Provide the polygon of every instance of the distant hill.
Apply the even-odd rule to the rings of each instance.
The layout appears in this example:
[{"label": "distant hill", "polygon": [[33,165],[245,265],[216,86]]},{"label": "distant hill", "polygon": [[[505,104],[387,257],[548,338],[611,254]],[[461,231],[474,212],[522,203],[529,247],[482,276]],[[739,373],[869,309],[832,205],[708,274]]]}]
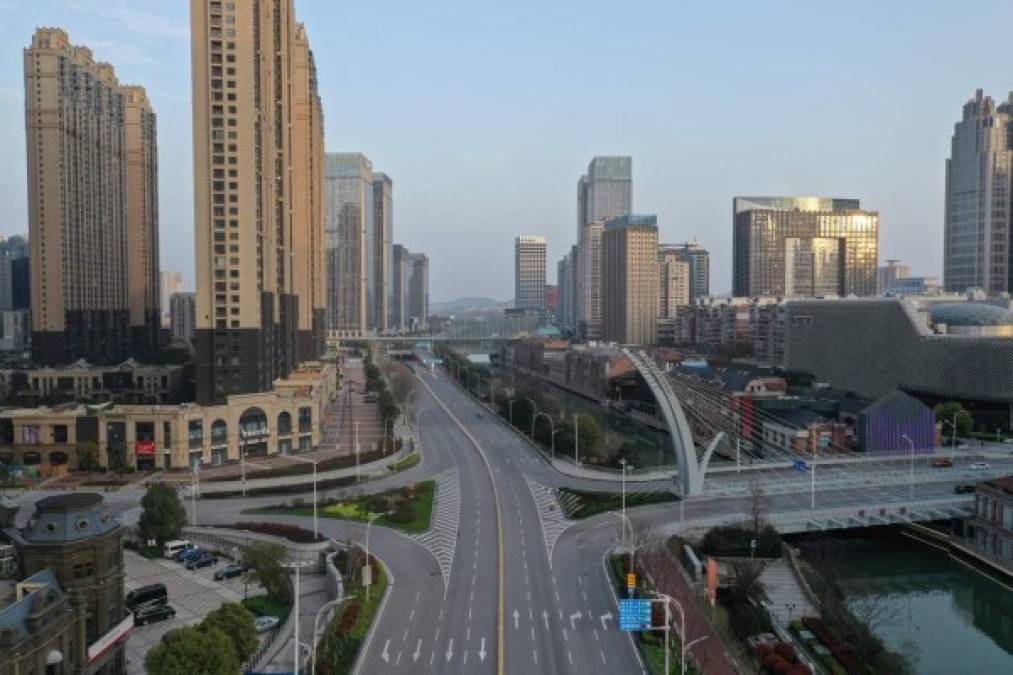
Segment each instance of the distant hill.
[{"label": "distant hill", "polygon": [[430,307],[430,313],[450,313],[470,311],[481,309],[493,309],[499,307],[508,305],[509,303],[488,298],[480,297],[464,297],[442,302],[431,302]]}]

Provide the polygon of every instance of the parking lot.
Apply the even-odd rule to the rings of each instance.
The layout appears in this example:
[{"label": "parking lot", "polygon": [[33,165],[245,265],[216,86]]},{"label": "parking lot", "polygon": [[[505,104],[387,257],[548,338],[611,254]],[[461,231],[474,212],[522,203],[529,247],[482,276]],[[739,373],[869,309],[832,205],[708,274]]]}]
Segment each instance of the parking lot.
[{"label": "parking lot", "polygon": [[[174,628],[199,623],[207,613],[216,609],[224,602],[238,602],[244,598],[244,583],[240,577],[216,582],[212,577],[216,570],[231,562],[221,556],[217,566],[211,566],[192,571],[186,570],[182,564],[162,559],[149,560],[131,551],[125,551],[125,590],[129,591],[142,586],[155,583],[165,583],[168,596],[168,604],[176,610],[176,616],[168,620],[135,627],[126,644],[127,666],[128,673],[144,674],[144,659],[149,649],[158,644],[164,634]],[[250,584],[246,591],[251,596],[263,592],[258,584]]]}]

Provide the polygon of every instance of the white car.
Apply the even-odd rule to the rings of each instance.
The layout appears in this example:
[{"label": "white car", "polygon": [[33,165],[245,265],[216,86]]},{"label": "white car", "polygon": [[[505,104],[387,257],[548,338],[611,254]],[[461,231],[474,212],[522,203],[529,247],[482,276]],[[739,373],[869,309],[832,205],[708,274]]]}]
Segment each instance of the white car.
[{"label": "white car", "polygon": [[981,471],[986,470],[991,466],[987,463],[983,462],[977,462],[969,464],[969,469],[973,471]]},{"label": "white car", "polygon": [[277,627],[280,622],[279,618],[274,616],[260,616],[255,619],[255,626],[256,632],[261,633],[269,631]]}]

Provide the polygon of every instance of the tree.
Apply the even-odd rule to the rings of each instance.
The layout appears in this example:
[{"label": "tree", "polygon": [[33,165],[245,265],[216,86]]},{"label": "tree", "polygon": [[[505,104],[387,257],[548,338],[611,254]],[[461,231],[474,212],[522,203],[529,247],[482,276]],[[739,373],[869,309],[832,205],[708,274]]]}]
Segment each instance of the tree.
[{"label": "tree", "polygon": [[578,416],[578,427],[577,431],[579,444],[578,450],[581,458],[592,456],[597,454],[598,448],[601,438],[601,430],[594,416],[581,412]]},{"label": "tree", "polygon": [[145,670],[150,675],[232,675],[239,672],[241,664],[228,637],[216,627],[182,627],[174,631],[172,639],[165,643],[159,644],[149,651],[145,659]]},{"label": "tree", "polygon": [[140,533],[145,540],[156,539],[160,545],[170,540],[178,538],[182,528],[186,523],[186,512],[177,495],[176,490],[167,483],[159,482],[151,484],[141,501],[142,511],[139,522]]},{"label": "tree", "polygon": [[760,485],[754,482],[750,486],[750,505],[753,529],[754,534],[759,535],[763,524],[768,507],[769,501]]},{"label": "tree", "polygon": [[764,585],[760,580],[764,567],[763,561],[748,559],[738,559],[730,562],[729,566],[734,578],[733,585],[737,592],[743,596],[758,600],[764,591]]},{"label": "tree", "polygon": [[245,663],[257,648],[258,643],[253,614],[239,603],[224,603],[217,609],[209,613],[200,625],[203,630],[215,628],[221,631],[231,642],[234,648],[237,659],[240,663]]},{"label": "tree", "polygon": [[944,431],[944,435],[952,435],[954,430],[954,418],[956,421],[956,436],[966,436],[971,433],[973,426],[973,418],[963,407],[960,403],[951,401],[938,404],[934,410],[937,422],[941,424]]},{"label": "tree", "polygon": [[98,459],[98,447],[96,443],[88,441],[77,444],[78,468],[82,471],[97,471],[100,467]]},{"label": "tree", "polygon": [[246,575],[248,581],[258,581],[272,599],[282,602],[289,602],[292,595],[292,586],[290,577],[286,568],[281,565],[285,559],[287,551],[283,545],[269,542],[255,542],[246,548],[243,555],[243,562],[249,569]]},{"label": "tree", "polygon": [[108,469],[119,476],[128,471],[130,467],[127,461],[126,448],[123,444],[110,445],[107,451],[108,459]]}]

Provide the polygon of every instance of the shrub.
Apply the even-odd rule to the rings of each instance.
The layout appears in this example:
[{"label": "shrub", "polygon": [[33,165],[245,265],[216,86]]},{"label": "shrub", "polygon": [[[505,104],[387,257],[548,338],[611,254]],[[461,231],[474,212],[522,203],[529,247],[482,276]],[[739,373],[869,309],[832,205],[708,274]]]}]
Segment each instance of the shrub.
[{"label": "shrub", "polygon": [[392,514],[388,516],[388,520],[394,523],[403,524],[413,521],[416,517],[416,509],[411,501],[406,500],[399,503]]},{"label": "shrub", "polygon": [[729,628],[739,638],[744,640],[751,635],[762,632],[766,629],[766,623],[760,610],[750,603],[746,602],[740,602],[729,606]]},{"label": "shrub", "polygon": [[766,643],[759,643],[754,647],[754,652],[758,660],[762,662],[764,658],[774,653],[774,649],[770,644]]},{"label": "shrub", "polygon": [[813,675],[811,669],[805,664],[800,663],[794,665],[788,673],[788,675]]},{"label": "shrub", "polygon": [[761,663],[765,670],[769,673],[777,672],[777,669],[782,665],[786,665],[786,663],[782,657],[776,654],[770,654],[761,661]]},{"label": "shrub", "polygon": [[779,642],[774,649],[774,653],[778,654],[788,662],[793,664],[796,660],[797,656],[795,647],[789,643],[785,642]]}]

